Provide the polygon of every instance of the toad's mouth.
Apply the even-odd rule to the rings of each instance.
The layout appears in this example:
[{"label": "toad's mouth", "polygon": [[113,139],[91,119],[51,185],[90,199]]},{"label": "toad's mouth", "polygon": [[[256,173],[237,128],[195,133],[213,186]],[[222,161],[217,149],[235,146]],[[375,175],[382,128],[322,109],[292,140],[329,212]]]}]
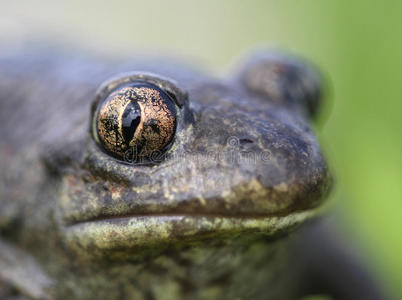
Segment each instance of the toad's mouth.
[{"label": "toad's mouth", "polygon": [[281,216],[237,216],[190,214],[163,214],[129,215],[106,217],[100,217],[68,225],[64,230],[67,240],[80,248],[89,250],[93,252],[106,253],[114,250],[146,248],[158,245],[172,245],[192,243],[207,240],[223,240],[227,238],[240,237],[243,233],[270,236],[280,233],[289,231],[305,221],[315,216],[320,212],[321,207],[308,210],[295,212]]}]

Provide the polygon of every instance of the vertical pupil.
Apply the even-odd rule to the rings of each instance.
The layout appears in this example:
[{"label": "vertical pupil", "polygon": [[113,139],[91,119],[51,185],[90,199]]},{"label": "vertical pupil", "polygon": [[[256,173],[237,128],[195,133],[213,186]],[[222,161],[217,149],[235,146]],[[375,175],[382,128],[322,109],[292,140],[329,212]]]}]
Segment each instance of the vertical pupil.
[{"label": "vertical pupil", "polygon": [[130,142],[133,137],[136,130],[140,122],[141,118],[141,110],[137,102],[131,101],[130,101],[122,115],[122,134],[126,145],[128,146]]}]

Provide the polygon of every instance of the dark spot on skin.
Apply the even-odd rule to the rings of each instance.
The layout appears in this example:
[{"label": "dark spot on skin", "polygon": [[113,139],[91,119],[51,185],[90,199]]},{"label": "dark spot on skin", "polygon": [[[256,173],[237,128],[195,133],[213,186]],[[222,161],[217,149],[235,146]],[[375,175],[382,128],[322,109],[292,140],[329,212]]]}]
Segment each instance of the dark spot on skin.
[{"label": "dark spot on skin", "polygon": [[254,141],[250,139],[246,138],[243,138],[239,140],[240,144],[254,143]]},{"label": "dark spot on skin", "polygon": [[180,285],[181,290],[184,295],[190,295],[196,290],[196,286],[189,280],[184,279],[177,277],[175,279]]},{"label": "dark spot on skin", "polygon": [[156,299],[151,291],[147,290],[145,291],[144,292],[144,298],[147,300],[154,300]]}]

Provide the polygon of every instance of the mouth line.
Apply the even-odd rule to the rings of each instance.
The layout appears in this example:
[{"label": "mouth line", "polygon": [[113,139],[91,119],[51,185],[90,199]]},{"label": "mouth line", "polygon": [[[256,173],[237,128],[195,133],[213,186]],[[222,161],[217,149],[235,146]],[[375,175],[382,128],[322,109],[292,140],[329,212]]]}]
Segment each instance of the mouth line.
[{"label": "mouth line", "polygon": [[91,257],[100,257],[130,252],[135,253],[141,249],[157,249],[174,245],[188,245],[195,242],[212,241],[222,241],[242,236],[248,238],[258,236],[271,237],[292,231],[307,220],[315,217],[323,212],[321,207],[311,209],[292,212],[281,215],[260,215],[256,214],[250,215],[243,214],[239,215],[197,213],[151,213],[116,215],[100,215],[84,220],[76,221],[64,226],[63,234],[68,243]]},{"label": "mouth line", "polygon": [[176,218],[188,218],[199,219],[203,218],[210,219],[224,219],[243,220],[277,218],[283,218],[291,214],[287,212],[267,214],[268,213],[254,214],[236,214],[214,213],[207,213],[185,212],[149,212],[147,213],[136,213],[118,214],[114,215],[110,214],[100,214],[96,216],[85,218],[78,220],[72,220],[66,222],[66,226],[71,226],[88,223],[113,222],[117,222],[127,220],[137,219],[152,218],[167,218],[171,217]]},{"label": "mouth line", "polygon": [[221,240],[242,236],[250,237],[255,235],[274,236],[279,233],[289,232],[305,221],[314,217],[320,212],[315,209],[295,212],[281,216],[239,216],[196,214],[144,214],[112,216],[107,218],[103,216],[65,226],[64,234],[69,245],[74,245],[76,249],[84,250],[91,256],[101,256],[120,251],[129,251],[137,249],[158,249],[159,245],[176,245],[194,241],[201,242],[208,239]]}]

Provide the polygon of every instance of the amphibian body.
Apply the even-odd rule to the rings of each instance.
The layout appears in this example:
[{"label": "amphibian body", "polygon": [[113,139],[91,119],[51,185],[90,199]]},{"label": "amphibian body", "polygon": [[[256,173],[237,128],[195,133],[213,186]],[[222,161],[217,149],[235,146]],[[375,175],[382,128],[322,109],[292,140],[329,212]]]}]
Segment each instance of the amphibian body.
[{"label": "amphibian body", "polygon": [[309,277],[294,264],[294,245],[288,234],[306,220],[316,216],[331,187],[331,174],[311,128],[322,100],[320,78],[311,66],[293,57],[278,53],[259,54],[246,61],[232,77],[217,79],[166,59],[138,59],[123,61],[110,61],[63,53],[39,51],[5,52],[0,59],[1,138],[0,143],[1,182],[0,239],[0,289],[5,297],[21,296],[30,299],[292,299],[303,295],[303,281]]}]

